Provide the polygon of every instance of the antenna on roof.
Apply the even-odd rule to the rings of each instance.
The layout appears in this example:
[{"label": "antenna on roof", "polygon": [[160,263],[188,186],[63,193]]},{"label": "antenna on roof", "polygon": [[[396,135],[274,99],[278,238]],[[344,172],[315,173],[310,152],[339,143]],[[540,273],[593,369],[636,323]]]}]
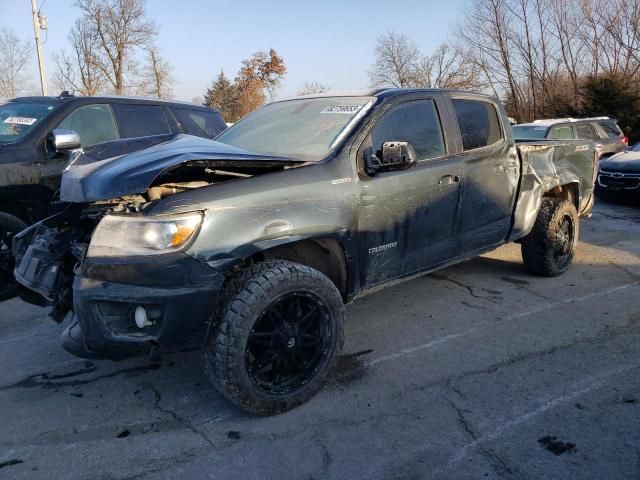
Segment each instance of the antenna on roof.
[{"label": "antenna on roof", "polygon": [[70,98],[75,96],[67,90],[65,90],[61,92],[58,98],[62,99],[65,98]]}]

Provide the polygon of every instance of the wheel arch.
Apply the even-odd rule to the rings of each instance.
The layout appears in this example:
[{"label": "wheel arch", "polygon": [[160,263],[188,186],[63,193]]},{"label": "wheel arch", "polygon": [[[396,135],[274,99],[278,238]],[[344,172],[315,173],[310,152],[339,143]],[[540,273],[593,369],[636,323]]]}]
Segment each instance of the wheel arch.
[{"label": "wheel arch", "polygon": [[260,262],[270,260],[286,260],[298,263],[318,270],[330,279],[338,289],[343,299],[348,297],[348,278],[347,261],[344,246],[334,237],[317,237],[304,239],[278,245],[255,253],[251,258],[252,262]]},{"label": "wheel arch", "polygon": [[18,218],[24,222],[28,224],[32,223],[28,210],[19,200],[9,197],[0,196],[0,211],[14,216]]},{"label": "wheel arch", "polygon": [[578,213],[580,213],[580,205],[581,201],[580,188],[580,184],[577,182],[571,182],[561,185],[556,186],[544,193],[542,198],[556,198],[570,201],[575,206]]}]

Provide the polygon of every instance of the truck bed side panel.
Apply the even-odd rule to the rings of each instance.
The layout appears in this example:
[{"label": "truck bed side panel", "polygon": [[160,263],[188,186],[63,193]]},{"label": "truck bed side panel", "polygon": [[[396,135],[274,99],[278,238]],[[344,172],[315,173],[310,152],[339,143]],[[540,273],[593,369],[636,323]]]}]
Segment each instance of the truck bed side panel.
[{"label": "truck bed side panel", "polygon": [[522,237],[528,233],[533,227],[544,195],[555,187],[574,184],[578,187],[578,197],[577,201],[579,214],[587,208],[594,189],[595,157],[594,144],[583,141],[542,141],[536,142],[518,143],[517,147],[522,168],[522,176],[515,209],[512,230],[508,240],[512,241]]}]

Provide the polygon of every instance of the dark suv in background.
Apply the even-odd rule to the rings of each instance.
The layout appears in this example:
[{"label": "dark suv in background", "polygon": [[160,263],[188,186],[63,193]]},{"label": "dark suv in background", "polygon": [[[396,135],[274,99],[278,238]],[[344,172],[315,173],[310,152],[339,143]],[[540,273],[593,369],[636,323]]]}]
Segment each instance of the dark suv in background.
[{"label": "dark suv in background", "polygon": [[597,159],[610,156],[625,150],[628,145],[628,139],[619,127],[616,121],[608,117],[594,117],[581,119],[569,118],[536,120],[531,123],[513,125],[513,133],[516,140],[538,140],[542,139],[559,140],[567,140],[576,139],[594,141]]},{"label": "dark suv in background", "polygon": [[[53,130],[77,132],[82,147],[123,140],[123,152],[148,146],[150,136],[158,141],[180,133],[184,133],[211,139],[227,127],[218,110],[187,103],[123,97],[75,97],[64,92],[58,97],[30,97],[16,98],[0,104],[0,300],[13,296],[15,286],[12,275],[13,263],[10,253],[12,236],[32,223],[48,216],[56,210],[55,201],[62,173],[69,163],[69,153],[55,148],[51,141]],[[127,140],[145,137],[145,141]]]}]

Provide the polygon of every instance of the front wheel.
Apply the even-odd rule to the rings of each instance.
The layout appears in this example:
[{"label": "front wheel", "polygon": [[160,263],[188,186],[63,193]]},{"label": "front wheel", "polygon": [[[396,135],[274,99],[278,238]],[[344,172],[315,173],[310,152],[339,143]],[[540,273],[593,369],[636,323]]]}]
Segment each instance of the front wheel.
[{"label": "front wheel", "polygon": [[0,301],[15,297],[17,286],[13,273],[15,265],[14,259],[12,253],[12,238],[18,233],[27,228],[27,226],[23,221],[16,217],[7,213],[0,212]]},{"label": "front wheel", "polygon": [[530,233],[522,239],[521,250],[525,267],[531,272],[540,275],[552,277],[564,273],[569,267],[573,259],[579,231],[578,215],[575,206],[570,201],[553,198],[544,198],[534,226]]},{"label": "front wheel", "polygon": [[307,401],[322,388],[344,342],[345,311],[341,296],[334,284],[323,274],[309,267],[287,261],[272,261],[257,264],[241,272],[228,282],[204,346],[205,369],[211,381],[225,397],[241,408],[256,414],[267,415],[286,411]]}]

